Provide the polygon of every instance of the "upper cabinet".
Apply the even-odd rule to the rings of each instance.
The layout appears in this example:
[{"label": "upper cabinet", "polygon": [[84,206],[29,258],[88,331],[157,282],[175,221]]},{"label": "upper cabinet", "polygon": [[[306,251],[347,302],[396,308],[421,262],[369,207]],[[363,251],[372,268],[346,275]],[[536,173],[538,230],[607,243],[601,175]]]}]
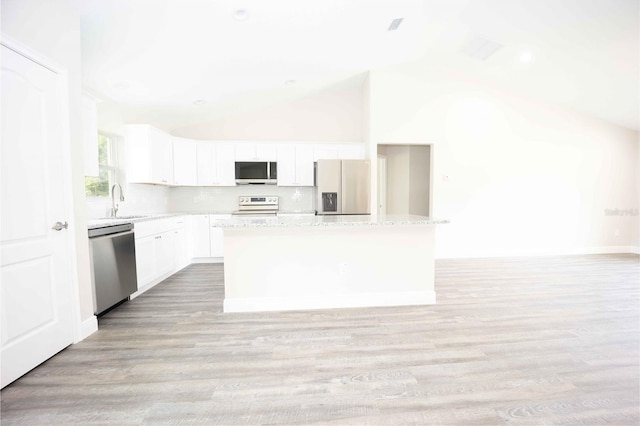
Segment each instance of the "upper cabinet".
[{"label": "upper cabinet", "polygon": [[281,144],[254,142],[197,141],[173,136],[149,125],[127,125],[126,130],[126,140],[128,181],[134,183],[148,183],[181,186],[235,186],[235,161],[278,161],[278,186],[313,186],[314,161],[321,159],[365,159],[364,144],[360,143],[285,143]]},{"label": "upper cabinet", "polygon": [[167,133],[149,125],[126,125],[127,174],[128,181],[135,183],[151,183],[169,185],[174,184],[173,171],[173,137]]},{"label": "upper cabinet", "polygon": [[173,158],[174,180],[174,185],[179,186],[194,186],[198,185],[198,174],[195,166],[197,162],[197,142],[188,139],[173,137]]},{"label": "upper cabinet", "polygon": [[272,143],[235,142],[235,161],[277,161],[277,145]]},{"label": "upper cabinet", "polygon": [[343,159],[365,159],[365,153],[364,144],[360,143],[347,143],[343,144],[338,144],[338,158]]},{"label": "upper cabinet", "polygon": [[235,186],[235,151],[233,143],[205,141],[198,141],[197,146],[197,183],[200,186]]},{"label": "upper cabinet", "polygon": [[314,144],[314,161],[321,159],[364,159],[365,157],[364,143],[341,143],[337,144],[331,143],[329,144]]},{"label": "upper cabinet", "polygon": [[278,146],[278,186],[313,186],[314,182],[314,147],[310,144],[283,144]]}]

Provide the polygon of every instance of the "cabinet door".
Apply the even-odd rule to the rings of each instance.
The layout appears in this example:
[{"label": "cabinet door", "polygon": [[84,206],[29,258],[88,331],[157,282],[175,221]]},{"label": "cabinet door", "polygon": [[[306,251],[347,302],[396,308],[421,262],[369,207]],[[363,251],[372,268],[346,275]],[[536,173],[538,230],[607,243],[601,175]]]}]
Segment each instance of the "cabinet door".
[{"label": "cabinet door", "polygon": [[233,144],[227,143],[217,143],[215,149],[215,167],[216,185],[221,186],[235,186],[235,149]]},{"label": "cabinet door", "polygon": [[301,186],[313,186],[314,182],[314,150],[312,145],[297,145],[296,148],[295,158],[296,170],[296,185]]},{"label": "cabinet door", "polygon": [[136,260],[137,278],[139,289],[154,280],[156,276],[156,266],[155,243],[155,236],[152,235],[147,237],[139,238],[135,239]]},{"label": "cabinet door", "polygon": [[210,257],[210,237],[209,233],[210,229],[209,219],[209,215],[193,215],[189,217],[190,242],[192,257],[196,258],[205,257]]},{"label": "cabinet door", "polygon": [[171,136],[153,127],[149,127],[149,142],[148,146],[151,168],[151,182],[160,183],[169,185],[173,183],[173,141]]},{"label": "cabinet door", "polygon": [[198,142],[196,146],[197,158],[197,182],[199,186],[210,186],[214,185],[216,180],[215,175],[215,168],[214,163],[215,159],[213,143],[207,142]]},{"label": "cabinet door", "polygon": [[235,144],[235,161],[257,161],[256,150],[256,144],[254,143],[243,142]]},{"label": "cabinet door", "polygon": [[364,148],[364,144],[356,143],[349,144],[342,144],[338,145],[338,159],[364,159],[365,157]]},{"label": "cabinet door", "polygon": [[174,180],[174,185],[185,186],[193,186],[198,184],[198,178],[197,167],[198,163],[197,158],[197,147],[195,142],[186,139],[178,138],[173,138],[173,158]]},{"label": "cabinet door", "polygon": [[190,258],[188,248],[187,238],[185,228],[184,226],[173,230],[174,240],[174,257],[176,261],[176,266],[179,270],[188,265]]},{"label": "cabinet door", "polygon": [[224,249],[223,230],[222,228],[214,226],[213,225],[210,229],[211,253],[211,257],[224,257]]},{"label": "cabinet door", "polygon": [[277,161],[277,145],[269,143],[256,143],[256,161]]},{"label": "cabinet door", "polygon": [[320,159],[338,159],[338,146],[335,144],[314,144],[314,160],[316,161]]},{"label": "cabinet door", "polygon": [[127,177],[128,182],[152,183],[151,172],[149,138],[149,134],[150,126],[146,125],[127,125],[125,128],[125,138]]},{"label": "cabinet door", "polygon": [[278,186],[296,186],[296,148],[294,144],[278,145],[278,155],[277,159],[278,173]]},{"label": "cabinet door", "polygon": [[260,142],[256,143],[250,142],[243,142],[235,144],[235,161],[277,161],[277,144]]},{"label": "cabinet door", "polygon": [[176,264],[174,253],[174,247],[175,237],[172,231],[168,231],[154,236],[156,247],[155,246],[156,254],[156,276],[162,276],[170,273],[174,271]]}]

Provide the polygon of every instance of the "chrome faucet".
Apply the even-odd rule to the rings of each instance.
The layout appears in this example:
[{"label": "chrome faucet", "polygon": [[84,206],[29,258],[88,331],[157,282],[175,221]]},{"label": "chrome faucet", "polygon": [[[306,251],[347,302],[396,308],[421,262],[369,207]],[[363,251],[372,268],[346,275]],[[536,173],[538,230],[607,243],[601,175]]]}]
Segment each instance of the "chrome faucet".
[{"label": "chrome faucet", "polygon": [[115,201],[115,190],[117,186],[119,188],[120,196],[119,198],[120,202],[124,201],[125,199],[124,197],[122,188],[120,184],[116,183],[112,186],[111,190],[112,212],[112,217],[115,218],[117,217],[118,205]]}]

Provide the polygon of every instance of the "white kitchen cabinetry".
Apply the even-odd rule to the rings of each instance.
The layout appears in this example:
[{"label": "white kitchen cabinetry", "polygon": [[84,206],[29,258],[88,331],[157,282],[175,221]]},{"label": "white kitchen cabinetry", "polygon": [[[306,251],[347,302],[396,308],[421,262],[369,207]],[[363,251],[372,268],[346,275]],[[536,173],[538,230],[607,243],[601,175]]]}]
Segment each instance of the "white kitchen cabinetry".
[{"label": "white kitchen cabinetry", "polygon": [[235,186],[235,152],[234,145],[230,143],[214,142],[197,142],[197,164],[196,168],[197,172],[197,184],[200,186]]},{"label": "white kitchen cabinetry", "polygon": [[313,145],[299,144],[283,144],[278,146],[278,186],[313,186],[314,154],[314,149]]},{"label": "white kitchen cabinetry", "polygon": [[210,245],[211,257],[219,258],[223,258],[224,254],[224,248],[223,229],[215,226],[211,226],[210,233]]},{"label": "white kitchen cabinetry", "polygon": [[364,144],[360,143],[345,143],[335,144],[331,143],[329,144],[314,144],[314,161],[321,159],[365,159],[365,153]]},{"label": "white kitchen cabinetry", "polygon": [[178,216],[137,223],[134,225],[138,290],[133,296],[133,298],[147,290],[187,265],[189,261],[185,228],[185,217]]},{"label": "white kitchen cabinetry", "polygon": [[352,143],[348,144],[338,144],[338,159],[365,159],[365,153],[364,144],[360,143]]},{"label": "white kitchen cabinetry", "polygon": [[223,244],[223,233],[222,228],[218,226],[218,221],[227,220],[232,216],[227,214],[218,214],[206,215],[193,215],[189,216],[189,231],[190,235],[189,242],[191,249],[192,262],[214,262],[222,260],[224,255]]},{"label": "white kitchen cabinetry", "polygon": [[210,251],[210,241],[209,230],[210,226],[209,219],[209,215],[190,215],[188,220],[189,224],[189,244],[191,248],[191,258],[207,258],[211,256]]},{"label": "white kitchen cabinetry", "polygon": [[173,184],[173,140],[172,136],[158,129],[148,125],[126,125],[127,172],[127,177],[129,182],[138,183],[151,183],[169,185]]},{"label": "white kitchen cabinetry", "polygon": [[277,145],[270,143],[237,142],[235,146],[235,161],[277,161]]},{"label": "white kitchen cabinetry", "polygon": [[338,159],[338,148],[337,144],[314,144],[314,161],[321,159]]},{"label": "white kitchen cabinetry", "polygon": [[224,257],[224,247],[223,228],[219,227],[217,222],[221,220],[226,220],[230,219],[231,215],[210,215],[210,254],[212,258],[221,259]]},{"label": "white kitchen cabinetry", "polygon": [[173,158],[174,180],[174,185],[181,186],[193,186],[198,185],[197,160],[197,142],[187,139],[173,137]]}]

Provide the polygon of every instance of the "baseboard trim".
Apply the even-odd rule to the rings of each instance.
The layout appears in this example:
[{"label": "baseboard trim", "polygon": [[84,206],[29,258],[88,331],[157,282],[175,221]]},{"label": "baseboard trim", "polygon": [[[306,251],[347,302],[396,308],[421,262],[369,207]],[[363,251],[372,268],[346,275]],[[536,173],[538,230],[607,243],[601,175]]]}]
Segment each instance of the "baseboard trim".
[{"label": "baseboard trim", "polygon": [[98,331],[98,323],[97,318],[94,314],[91,317],[81,322],[79,328],[77,335],[75,336],[74,343],[78,343],[91,335],[97,331]]},{"label": "baseboard trim", "polygon": [[435,259],[473,258],[494,257],[515,257],[538,256],[584,255],[595,254],[640,254],[640,247],[634,246],[609,246],[591,247],[569,248],[524,249],[476,251],[464,251],[452,253],[437,253],[437,244]]},{"label": "baseboard trim", "polygon": [[436,298],[435,291],[418,291],[416,292],[397,292],[326,295],[317,295],[305,297],[293,297],[289,298],[281,297],[251,298],[224,298],[224,312],[246,312],[279,311],[344,308],[422,305],[436,304]]},{"label": "baseboard trim", "polygon": [[213,263],[223,263],[224,259],[221,257],[210,257],[206,258],[195,258],[191,259],[191,264]]}]

